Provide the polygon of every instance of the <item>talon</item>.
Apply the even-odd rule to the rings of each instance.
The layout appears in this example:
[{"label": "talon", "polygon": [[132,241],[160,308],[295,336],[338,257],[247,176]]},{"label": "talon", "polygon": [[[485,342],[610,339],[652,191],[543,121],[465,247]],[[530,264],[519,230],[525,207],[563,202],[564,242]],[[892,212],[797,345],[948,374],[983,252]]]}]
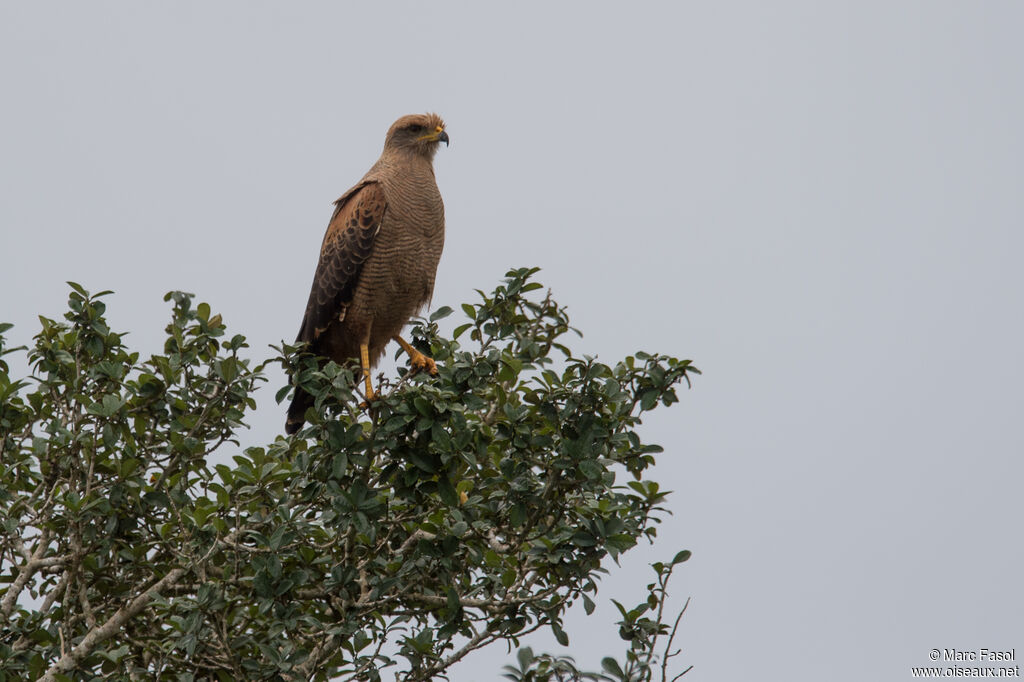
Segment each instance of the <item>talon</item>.
[{"label": "talon", "polygon": [[366,399],[359,404],[359,409],[363,410],[367,410],[371,408],[373,403],[377,401],[380,397],[379,394],[374,393],[368,395]]},{"label": "talon", "polygon": [[421,353],[418,352],[410,357],[410,364],[413,372],[417,372],[423,370],[427,370],[431,375],[435,376],[438,374],[438,370],[435,361],[431,358]]},{"label": "talon", "polygon": [[424,369],[428,371],[430,375],[435,376],[439,373],[435,362],[433,359],[414,348],[410,344],[400,337],[396,336],[395,339],[400,345],[409,357],[411,372],[415,373]]}]

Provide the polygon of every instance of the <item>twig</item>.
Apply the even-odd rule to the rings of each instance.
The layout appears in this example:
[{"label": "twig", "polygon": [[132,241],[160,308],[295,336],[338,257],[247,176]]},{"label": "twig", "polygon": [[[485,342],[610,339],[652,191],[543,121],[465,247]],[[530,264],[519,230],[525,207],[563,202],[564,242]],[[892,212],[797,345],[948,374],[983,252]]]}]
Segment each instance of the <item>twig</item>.
[{"label": "twig", "polygon": [[[682,617],[686,611],[690,602],[690,598],[688,598],[683,607],[677,616],[671,630],[670,635],[665,647],[662,659],[662,682],[665,682],[667,678],[667,667],[668,659],[677,655],[680,651],[671,652],[671,646],[678,629]],[[692,665],[671,679],[674,682],[691,670],[694,667]]]}]

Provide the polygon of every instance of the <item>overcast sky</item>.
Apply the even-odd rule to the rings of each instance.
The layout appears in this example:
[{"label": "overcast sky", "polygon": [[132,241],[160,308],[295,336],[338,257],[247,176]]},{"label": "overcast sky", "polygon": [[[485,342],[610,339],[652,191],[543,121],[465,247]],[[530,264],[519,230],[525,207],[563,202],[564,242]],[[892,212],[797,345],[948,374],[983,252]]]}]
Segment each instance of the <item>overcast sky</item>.
[{"label": "overcast sky", "polygon": [[[406,3],[126,2],[0,3],[0,320],[14,322],[13,340],[25,344],[38,330],[37,315],[60,316],[71,279],[94,291],[110,288],[109,318],[143,354],[157,350],[170,312],[161,295],[172,288],[191,291],[222,314],[230,332],[246,334],[257,359],[297,331],[331,205],[377,159],[389,124],[401,114],[435,110],[447,120],[452,145],[438,153],[435,172],[446,204],[447,236],[433,306],[456,305],[495,285],[510,266],[536,266],[585,335],[574,348],[610,363],[641,348],[693,359],[704,372],[680,403],[647,419],[642,434],[666,448],[654,475],[675,493],[657,546],[635,551],[605,580],[596,615],[571,618],[569,654],[596,668],[601,655],[622,651],[607,596],[635,604],[651,574],[647,564],[688,547],[694,555],[675,577],[676,604],[693,597],[678,638],[691,679],[902,680],[936,648],[1024,650],[1022,565],[1024,350],[1024,190],[1024,5],[1016,2],[812,2],[661,3]],[[243,444],[263,444],[281,433],[285,411],[272,400],[284,377],[274,374]],[[499,651],[475,656],[454,670],[455,682],[495,679],[504,659]],[[533,640],[535,647],[559,649],[550,637]]]}]

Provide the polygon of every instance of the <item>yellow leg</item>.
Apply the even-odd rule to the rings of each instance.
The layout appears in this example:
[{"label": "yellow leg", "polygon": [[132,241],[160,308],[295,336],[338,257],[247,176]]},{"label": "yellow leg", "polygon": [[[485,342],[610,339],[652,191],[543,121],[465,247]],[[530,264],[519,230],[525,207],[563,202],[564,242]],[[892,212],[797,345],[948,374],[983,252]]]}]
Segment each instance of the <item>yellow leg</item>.
[{"label": "yellow leg", "polygon": [[368,344],[362,343],[360,346],[360,354],[361,366],[363,373],[365,384],[365,392],[367,404],[376,398],[372,387],[371,378],[371,373],[368,348]]},{"label": "yellow leg", "polygon": [[400,345],[410,358],[410,365],[413,373],[425,369],[432,375],[437,375],[438,371],[434,360],[420,352],[399,336],[393,337]]}]

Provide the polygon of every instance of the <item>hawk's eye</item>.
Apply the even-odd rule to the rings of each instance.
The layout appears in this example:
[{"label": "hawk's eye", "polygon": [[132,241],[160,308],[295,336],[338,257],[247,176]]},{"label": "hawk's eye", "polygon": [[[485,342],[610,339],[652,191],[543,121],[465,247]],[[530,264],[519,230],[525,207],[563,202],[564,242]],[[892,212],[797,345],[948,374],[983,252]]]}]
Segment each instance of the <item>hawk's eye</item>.
[{"label": "hawk's eye", "polygon": [[423,132],[424,126],[418,124],[414,124],[409,126],[409,130],[413,133],[419,134]]}]

